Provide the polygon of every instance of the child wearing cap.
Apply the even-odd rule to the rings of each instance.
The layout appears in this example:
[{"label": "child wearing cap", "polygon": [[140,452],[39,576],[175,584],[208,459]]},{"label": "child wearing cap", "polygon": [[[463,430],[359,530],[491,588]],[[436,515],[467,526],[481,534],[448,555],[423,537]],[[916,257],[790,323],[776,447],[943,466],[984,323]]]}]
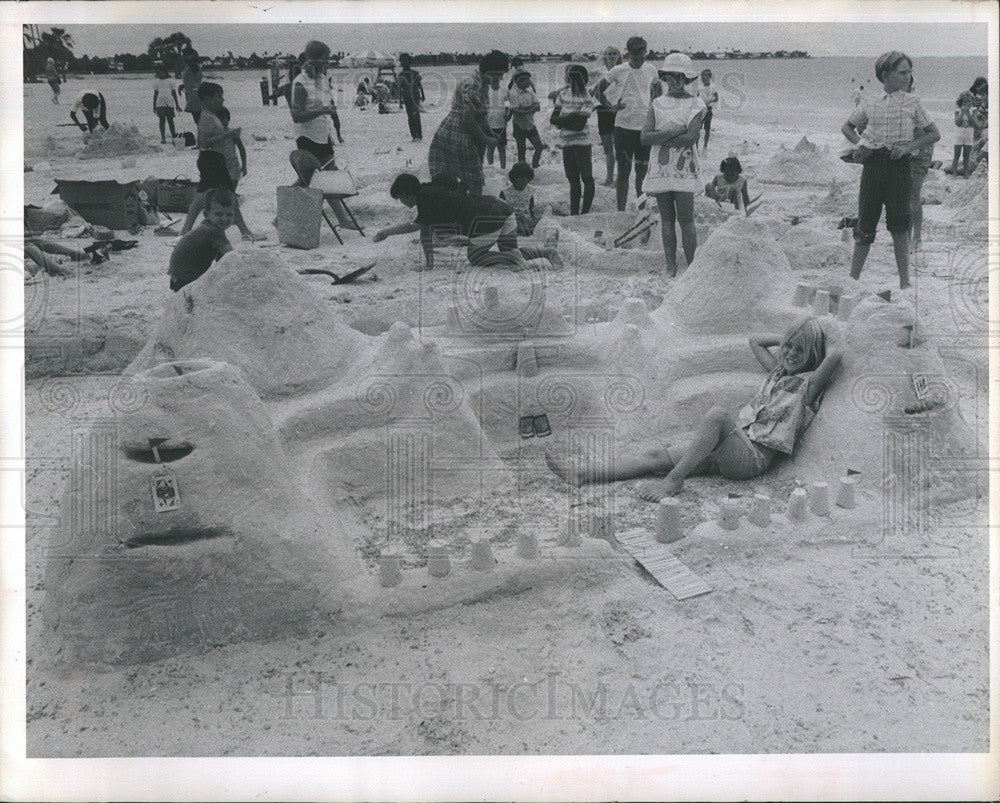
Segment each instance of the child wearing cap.
[{"label": "child wearing cap", "polygon": [[[906,92],[912,74],[912,60],[904,53],[892,51],[879,56],[875,65],[875,76],[883,85],[884,93],[865,99],[851,114],[840,130],[855,146],[862,142],[862,130],[866,150],[860,183],[858,220],[854,230],[854,249],[850,271],[851,278],[858,280],[875,237],[876,229],[884,205],[886,210],[886,226],[892,236],[900,290],[910,288],[908,260],[911,192],[911,155],[941,138],[938,130],[928,117],[917,94]],[[924,131],[921,136],[913,138],[916,127]]]},{"label": "child wearing cap", "polygon": [[676,276],[676,256],[677,244],[675,224],[679,224],[684,254],[688,265],[692,262],[697,244],[697,238],[694,221],[694,193],[701,191],[697,144],[707,107],[697,94],[691,94],[686,87],[699,76],[688,55],[674,52],[665,58],[658,74],[665,91],[652,101],[641,135],[642,145],[653,146],[649,172],[642,185],[642,190],[656,198],[661,218],[661,231],[667,268],[671,276]]},{"label": "child wearing cap", "polygon": [[531,73],[523,68],[516,71],[513,77],[514,85],[509,91],[510,108],[513,122],[513,132],[517,148],[518,161],[526,161],[526,142],[530,140],[534,149],[531,167],[538,168],[544,147],[534,121],[534,115],[541,107],[536,94],[532,88]]},{"label": "child wearing cap", "polygon": [[570,215],[587,214],[590,210],[595,190],[592,168],[592,150],[588,120],[594,108],[594,103],[587,90],[589,76],[586,67],[574,63],[567,69],[568,87],[560,91],[556,97],[551,122],[558,128],[562,149],[564,170],[570,185]]},{"label": "child wearing cap", "polygon": [[517,235],[531,236],[542,215],[536,215],[534,208],[534,189],[529,185],[535,175],[533,169],[524,161],[515,164],[508,173],[509,183],[500,193],[499,197],[510,205],[514,211],[517,223]]}]

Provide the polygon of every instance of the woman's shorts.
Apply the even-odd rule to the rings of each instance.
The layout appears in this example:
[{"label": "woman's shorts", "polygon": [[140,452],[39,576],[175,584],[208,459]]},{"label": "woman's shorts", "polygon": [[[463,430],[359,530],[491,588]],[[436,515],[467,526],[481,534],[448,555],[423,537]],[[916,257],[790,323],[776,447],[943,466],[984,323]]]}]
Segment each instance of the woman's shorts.
[{"label": "woman's shorts", "polygon": [[613,134],[617,111],[597,109],[598,132],[601,137],[610,136]]},{"label": "woman's shorts", "polygon": [[304,150],[314,155],[322,166],[326,164],[334,158],[334,151],[332,143],[329,137],[326,143],[318,143],[305,136],[301,136],[296,139],[296,147],[301,150]]},{"label": "woman's shorts", "polygon": [[174,117],[174,108],[169,106],[157,106],[156,111],[158,118],[162,120],[173,119]]},{"label": "woman's shorts", "polygon": [[221,153],[214,151],[201,151],[198,157],[197,164],[200,179],[196,190],[201,193],[206,192],[211,189],[218,188],[233,190],[234,185],[226,164],[225,157]]},{"label": "woman's shorts", "polygon": [[957,129],[955,144],[957,146],[972,146],[974,141],[974,129],[971,127],[963,127]]},{"label": "woman's shorts", "polygon": [[737,427],[732,430],[713,452],[709,455],[709,459],[722,477],[733,480],[744,480],[761,476],[769,467],[775,456],[775,452],[752,441],[744,429]]},{"label": "woman's shorts", "polygon": [[501,228],[497,230],[472,237],[470,237],[470,247],[477,248],[490,247],[502,237],[508,237],[517,233],[517,222],[515,214],[511,214],[504,222]]}]

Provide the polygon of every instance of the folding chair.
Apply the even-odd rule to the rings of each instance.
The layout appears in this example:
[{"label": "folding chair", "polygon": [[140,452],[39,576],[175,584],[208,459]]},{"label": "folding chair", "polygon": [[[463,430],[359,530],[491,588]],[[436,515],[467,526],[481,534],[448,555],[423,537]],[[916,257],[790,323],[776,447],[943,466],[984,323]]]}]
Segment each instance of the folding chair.
[{"label": "folding chair", "polygon": [[325,208],[321,210],[324,219],[340,243],[344,242],[338,230],[342,227],[358,231],[362,236],[366,236],[361,226],[347,205],[345,200],[358,194],[353,178],[348,171],[334,170],[324,170],[331,162],[321,166],[316,157],[307,151],[297,150],[290,155],[290,161],[305,186],[320,190],[324,201],[338,221],[333,223]]}]

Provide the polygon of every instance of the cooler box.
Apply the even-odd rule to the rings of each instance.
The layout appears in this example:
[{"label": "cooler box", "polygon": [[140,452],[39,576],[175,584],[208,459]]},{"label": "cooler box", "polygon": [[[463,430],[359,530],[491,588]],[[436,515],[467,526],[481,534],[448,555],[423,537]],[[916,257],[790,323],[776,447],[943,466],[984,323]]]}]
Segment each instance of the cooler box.
[{"label": "cooler box", "polygon": [[65,204],[75,211],[87,222],[113,229],[129,229],[137,226],[139,222],[139,183],[134,181],[124,184],[112,180],[98,181],[64,180],[56,179],[56,187],[51,194],[58,194]]}]

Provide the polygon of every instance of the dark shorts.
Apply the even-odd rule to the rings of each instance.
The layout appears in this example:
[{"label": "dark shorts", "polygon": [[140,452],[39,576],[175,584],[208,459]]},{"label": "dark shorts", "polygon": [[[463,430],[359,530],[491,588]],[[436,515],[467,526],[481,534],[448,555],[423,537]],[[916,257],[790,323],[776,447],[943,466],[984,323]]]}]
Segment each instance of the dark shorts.
[{"label": "dark shorts", "polygon": [[227,168],[224,156],[216,151],[201,151],[198,156],[197,165],[199,172],[199,182],[196,190],[201,193],[216,188],[234,190],[234,184]]},{"label": "dark shorts", "polygon": [[648,163],[650,154],[650,146],[643,146],[641,142],[640,131],[615,127],[613,131],[615,149],[619,159],[625,159]]},{"label": "dark shorts", "polygon": [[607,110],[597,109],[598,132],[600,136],[609,136],[613,135],[615,121],[617,112],[612,110]]},{"label": "dark shorts", "polygon": [[301,150],[304,150],[314,155],[322,166],[334,158],[334,150],[331,140],[328,139],[326,143],[318,143],[304,136],[301,136],[296,139],[296,147]]},{"label": "dark shorts", "polygon": [[169,106],[159,106],[156,108],[156,112],[159,119],[163,120],[170,119],[174,119],[174,108]]},{"label": "dark shorts", "polygon": [[858,242],[871,244],[875,239],[877,225],[885,206],[886,228],[891,233],[908,232],[910,225],[910,205],[912,185],[911,170],[911,159],[909,155],[896,159],[890,158],[888,149],[881,148],[874,151],[864,163],[860,182],[858,222],[854,230],[854,239]]},{"label": "dark shorts", "polygon": [[708,129],[710,128],[713,115],[713,107],[708,107],[703,120],[703,128]]},{"label": "dark shorts", "polygon": [[506,143],[507,139],[507,130],[506,126],[502,128],[490,128],[495,137],[497,137],[498,141],[497,145],[501,146]]}]

